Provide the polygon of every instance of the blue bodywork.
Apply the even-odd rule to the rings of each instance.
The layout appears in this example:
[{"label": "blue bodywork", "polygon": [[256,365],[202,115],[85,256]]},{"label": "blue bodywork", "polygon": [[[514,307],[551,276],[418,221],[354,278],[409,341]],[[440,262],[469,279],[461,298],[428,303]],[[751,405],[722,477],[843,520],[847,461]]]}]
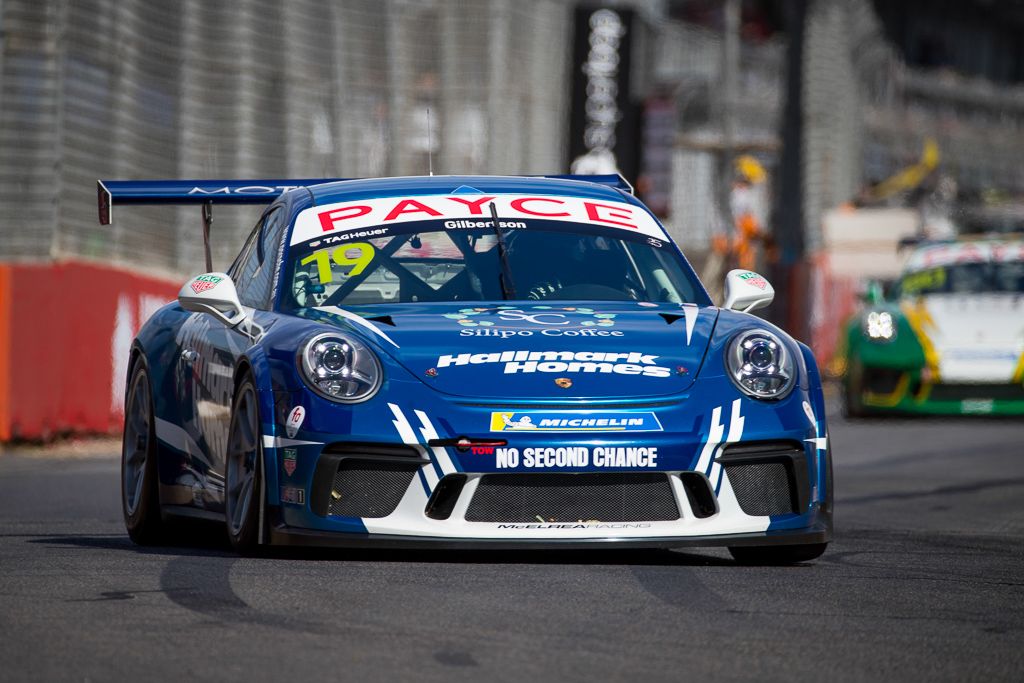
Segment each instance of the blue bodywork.
[{"label": "blue bodywork", "polygon": [[[723,497],[724,468],[715,461],[725,443],[784,443],[802,451],[804,460],[796,470],[800,507],[753,524],[740,514],[730,521],[724,497],[716,514],[692,521],[688,532],[635,537],[644,544],[665,545],[828,541],[831,534],[831,483],[824,400],[817,366],[809,349],[758,317],[714,307],[703,288],[689,304],[612,301],[547,301],[433,302],[353,306],[345,316],[314,308],[283,313],[283,286],[276,282],[272,304],[251,314],[264,333],[255,339],[202,313],[189,313],[175,301],[158,310],[134,340],[132,363],[145,362],[152,378],[159,464],[160,502],[167,513],[223,517],[225,440],[235,387],[241,376],[251,375],[259,391],[268,539],[280,543],[341,543],[382,539],[492,541],[501,546],[497,530],[473,537],[464,523],[448,535],[442,522],[414,519],[389,524],[315,511],[317,469],[323,453],[340,444],[410,445],[427,461],[412,481],[428,500],[441,479],[454,473],[638,471],[703,474],[716,497]],[[284,191],[267,211],[280,207],[289,221],[274,266],[283,282],[294,218],[312,206],[370,198],[443,194],[468,184],[484,192],[579,197],[626,203],[648,211],[621,187],[559,179],[507,177],[420,177],[337,182]],[[317,333],[334,330],[358,338],[378,356],[384,376],[379,393],[363,403],[341,404],[323,397],[309,388],[296,360],[304,342]],[[797,386],[781,401],[758,400],[741,393],[725,371],[726,346],[738,332],[755,327],[776,333],[797,360]],[[668,375],[575,373],[568,389],[555,384],[564,372],[507,373],[504,365],[531,352],[634,353],[633,362],[668,369]],[[541,524],[505,531],[510,541],[562,542],[633,539],[629,532],[561,535]],[[519,452],[516,459],[492,446],[469,449],[427,445],[430,439],[500,439]],[[588,458],[565,464],[526,458],[528,449],[586,448]],[[633,468],[606,454],[623,447],[656,448],[656,456]],[[504,413],[513,424],[524,416],[551,423],[551,429],[511,430],[498,423]],[[621,429],[573,431],[573,419],[602,420]],[[590,335],[595,320],[611,321],[617,336]],[[287,434],[287,416],[300,405],[305,415],[297,430]],[[543,326],[544,314],[559,322],[557,334]],[[182,359],[186,348],[198,356],[190,363]],[[410,444],[404,425],[410,426],[417,443]]]}]

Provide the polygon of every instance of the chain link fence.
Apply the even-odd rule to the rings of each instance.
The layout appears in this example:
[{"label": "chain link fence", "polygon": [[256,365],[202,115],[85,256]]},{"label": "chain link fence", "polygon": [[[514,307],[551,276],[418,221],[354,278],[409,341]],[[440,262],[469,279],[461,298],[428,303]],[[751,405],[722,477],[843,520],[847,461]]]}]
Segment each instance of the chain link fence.
[{"label": "chain link fence", "polygon": [[[782,35],[755,43],[743,41],[737,46],[736,101],[730,101],[722,85],[724,77],[723,33],[681,22],[664,22],[658,25],[652,44],[652,80],[671,92],[671,112],[677,124],[671,151],[671,167],[666,226],[673,238],[699,266],[704,263],[715,235],[733,235],[736,169],[731,162],[738,155],[751,155],[769,171],[764,179],[746,191],[748,202],[754,204],[758,220],[765,225],[770,211],[770,195],[779,147],[778,128],[785,87],[783,65],[787,43]],[[708,287],[717,288],[721,276],[719,264],[702,270]],[[725,117],[729,117],[731,134],[726,133]]]},{"label": "chain link fence", "polygon": [[871,0],[815,0],[809,4],[804,62],[804,212],[807,248],[812,251],[821,246],[822,217],[828,209],[863,198],[871,187],[922,161],[926,142],[933,140],[940,156],[934,173],[888,199],[893,204],[921,205],[921,197],[948,192],[946,178],[964,203],[988,193],[1017,197],[1024,193],[1024,170],[1019,161],[1024,154],[1024,86],[1006,85],[947,69],[925,69],[908,66],[888,40]]},{"label": "chain link fence", "polygon": [[[0,259],[21,260],[80,257],[176,276],[203,270],[199,211],[194,208],[119,208],[112,227],[96,224],[96,178],[360,177],[427,173],[431,155],[434,173],[551,173],[565,170],[573,5],[563,0],[288,0],[238,0],[234,2],[115,0],[3,0],[0,10]],[[255,218],[253,209],[218,208],[212,238],[215,268],[226,268]]]}]

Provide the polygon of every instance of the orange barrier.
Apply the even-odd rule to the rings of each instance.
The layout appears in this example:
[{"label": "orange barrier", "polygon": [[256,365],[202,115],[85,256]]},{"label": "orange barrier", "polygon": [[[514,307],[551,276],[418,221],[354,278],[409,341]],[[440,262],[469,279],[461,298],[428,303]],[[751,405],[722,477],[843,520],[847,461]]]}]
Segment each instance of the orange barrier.
[{"label": "orange barrier", "polygon": [[10,385],[10,357],[11,285],[12,279],[11,268],[6,265],[0,264],[0,443],[11,439],[10,424],[9,387]]},{"label": "orange barrier", "polygon": [[175,297],[179,286],[172,282],[100,265],[72,261],[43,264],[0,264],[0,442],[15,439],[45,440],[63,433],[116,433],[122,426],[124,385],[131,342],[139,327],[155,310]]},{"label": "orange barrier", "polygon": [[827,368],[838,350],[845,322],[856,310],[858,303],[857,293],[859,284],[856,278],[838,275],[831,272],[827,254],[817,254],[809,259],[812,280],[811,285],[812,299],[809,303],[810,313],[810,345],[821,369]]}]

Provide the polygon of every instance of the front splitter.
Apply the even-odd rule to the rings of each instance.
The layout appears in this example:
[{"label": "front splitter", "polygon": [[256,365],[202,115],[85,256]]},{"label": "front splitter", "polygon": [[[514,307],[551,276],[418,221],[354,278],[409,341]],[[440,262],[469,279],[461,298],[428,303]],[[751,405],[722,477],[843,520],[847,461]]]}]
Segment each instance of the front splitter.
[{"label": "front splitter", "polygon": [[536,539],[474,539],[376,534],[328,533],[277,526],[270,529],[270,543],[275,546],[397,549],[463,549],[486,550],[583,549],[686,548],[697,547],[802,545],[826,543],[832,540],[832,529],[821,526],[795,530],[782,530],[743,534],[672,537],[636,538]]}]

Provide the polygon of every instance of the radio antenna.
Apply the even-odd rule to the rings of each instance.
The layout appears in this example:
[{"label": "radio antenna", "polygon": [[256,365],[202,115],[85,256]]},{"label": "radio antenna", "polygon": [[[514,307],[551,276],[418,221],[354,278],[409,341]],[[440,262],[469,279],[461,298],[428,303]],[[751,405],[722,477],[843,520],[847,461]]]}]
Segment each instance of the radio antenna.
[{"label": "radio antenna", "polygon": [[426,110],[427,122],[427,140],[428,166],[428,170],[429,176],[433,176],[432,161],[432,151],[433,143],[431,121],[431,110],[428,106]]}]

